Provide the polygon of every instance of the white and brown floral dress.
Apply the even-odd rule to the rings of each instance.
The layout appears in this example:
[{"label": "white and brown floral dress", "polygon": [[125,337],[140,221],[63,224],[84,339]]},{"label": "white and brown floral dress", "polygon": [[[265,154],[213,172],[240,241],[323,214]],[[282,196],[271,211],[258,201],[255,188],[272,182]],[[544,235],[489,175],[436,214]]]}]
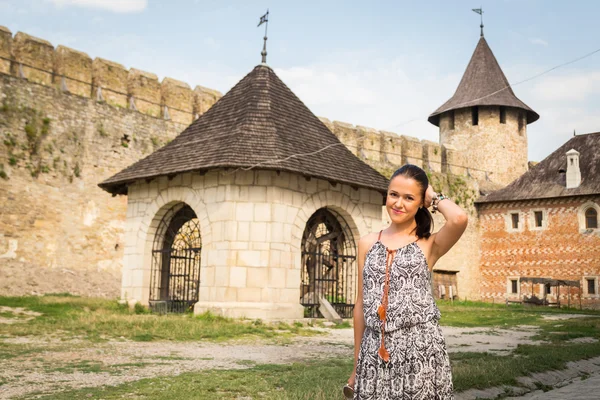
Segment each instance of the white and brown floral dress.
[{"label": "white and brown floral dress", "polygon": [[[451,369],[444,338],[438,324],[440,314],[431,292],[430,274],[425,256],[418,244],[414,242],[394,251],[388,250],[382,243],[379,238],[367,253],[363,271],[363,292],[364,316],[366,327],[361,344],[358,358],[354,400],[442,400],[453,399],[453,390]],[[382,301],[386,279],[386,268],[389,261],[388,276],[387,304],[384,330],[378,313]],[[379,354],[380,347],[384,347],[389,359],[386,363]],[[384,335],[384,346],[381,339]]]}]

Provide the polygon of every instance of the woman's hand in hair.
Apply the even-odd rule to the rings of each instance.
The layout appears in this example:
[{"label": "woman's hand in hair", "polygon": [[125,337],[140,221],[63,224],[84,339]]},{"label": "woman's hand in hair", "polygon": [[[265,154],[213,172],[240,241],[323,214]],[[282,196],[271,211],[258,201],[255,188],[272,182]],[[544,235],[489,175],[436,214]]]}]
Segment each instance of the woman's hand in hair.
[{"label": "woman's hand in hair", "polygon": [[437,194],[431,185],[429,185],[425,193],[425,197],[423,203],[424,208],[429,208],[432,204],[433,199]]}]

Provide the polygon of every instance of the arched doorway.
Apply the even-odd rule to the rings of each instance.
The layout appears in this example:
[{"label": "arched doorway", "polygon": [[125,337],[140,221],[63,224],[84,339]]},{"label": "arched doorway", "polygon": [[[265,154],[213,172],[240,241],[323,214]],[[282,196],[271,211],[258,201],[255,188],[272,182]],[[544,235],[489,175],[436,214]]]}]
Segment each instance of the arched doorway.
[{"label": "arched doorway", "polygon": [[167,211],[158,226],[154,240],[152,252],[151,281],[149,303],[151,309],[157,312],[185,312],[193,308],[198,299],[200,280],[200,258],[202,244],[199,221],[194,211],[187,204],[179,203]]},{"label": "arched doorway", "polygon": [[302,248],[301,303],[305,308],[305,317],[317,318],[322,317],[319,311],[320,304],[319,299],[324,298],[328,300],[342,318],[351,318],[353,309],[357,283],[356,274],[356,244],[351,229],[343,217],[333,210],[328,208],[321,208],[314,213],[308,221],[302,239]]}]

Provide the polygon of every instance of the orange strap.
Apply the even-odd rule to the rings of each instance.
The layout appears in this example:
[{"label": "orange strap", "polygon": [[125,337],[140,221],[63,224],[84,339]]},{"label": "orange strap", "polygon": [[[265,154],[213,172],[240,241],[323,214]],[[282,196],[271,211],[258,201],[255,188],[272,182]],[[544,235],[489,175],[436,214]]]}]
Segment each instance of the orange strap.
[{"label": "orange strap", "polygon": [[[388,352],[385,347],[385,343],[384,339],[385,333],[385,325],[387,312],[388,302],[389,287],[390,275],[390,270],[395,256],[396,250],[390,250],[386,248],[386,266],[385,279],[381,304],[378,308],[378,315],[381,322],[381,344],[378,353],[381,358],[386,362],[389,362],[390,357]],[[381,230],[379,236],[379,240],[381,236]]]}]

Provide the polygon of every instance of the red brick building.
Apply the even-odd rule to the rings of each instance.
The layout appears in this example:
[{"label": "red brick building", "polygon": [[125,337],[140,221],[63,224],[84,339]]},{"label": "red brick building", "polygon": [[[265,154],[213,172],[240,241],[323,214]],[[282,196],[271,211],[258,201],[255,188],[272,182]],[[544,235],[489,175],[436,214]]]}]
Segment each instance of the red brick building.
[{"label": "red brick building", "polygon": [[[544,300],[562,305],[578,306],[600,308],[600,232],[599,225],[600,203],[600,132],[574,137],[541,162],[504,188],[482,197],[476,202],[481,230],[481,298],[486,301],[525,300]],[[572,285],[578,282],[580,287],[556,286],[557,280],[570,281]],[[548,278],[549,285],[538,279],[533,281],[527,278]]]}]

